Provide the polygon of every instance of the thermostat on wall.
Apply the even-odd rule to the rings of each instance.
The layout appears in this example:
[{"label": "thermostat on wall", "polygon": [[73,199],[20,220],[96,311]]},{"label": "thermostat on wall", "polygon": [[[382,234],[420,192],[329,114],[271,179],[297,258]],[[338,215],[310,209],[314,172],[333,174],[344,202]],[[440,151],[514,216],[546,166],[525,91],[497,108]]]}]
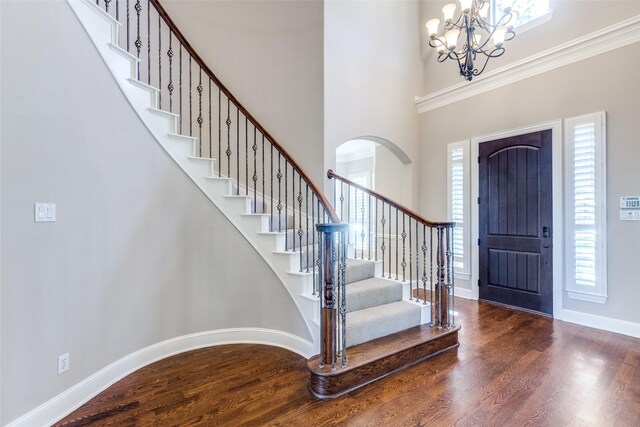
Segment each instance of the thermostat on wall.
[{"label": "thermostat on wall", "polygon": [[623,209],[640,209],[640,196],[626,196],[620,198],[620,208]]}]

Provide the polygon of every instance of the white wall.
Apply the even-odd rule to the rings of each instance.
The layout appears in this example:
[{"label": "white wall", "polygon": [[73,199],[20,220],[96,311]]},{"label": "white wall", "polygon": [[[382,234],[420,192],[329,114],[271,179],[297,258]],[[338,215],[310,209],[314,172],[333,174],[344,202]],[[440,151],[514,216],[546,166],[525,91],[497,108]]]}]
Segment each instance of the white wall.
[{"label": "white wall", "polygon": [[[6,423],[53,397],[111,363],[139,349],[170,338],[196,332],[233,327],[260,327],[281,330],[310,340],[306,326],[287,291],[261,257],[164,152],[135,115],[66,1],[5,1],[0,1],[1,77],[1,221],[0,330],[2,342],[0,373],[2,378],[0,424]],[[57,223],[33,223],[33,202],[56,202]],[[56,375],[57,356],[70,351],[70,371]]]},{"label": "white wall", "polygon": [[222,0],[210,1],[188,0],[165,0],[161,3],[195,49],[218,77],[238,99],[292,156],[321,188],[325,175],[322,146],[323,142],[323,2],[319,0],[291,1]]},{"label": "white wall", "polygon": [[[373,1],[331,0],[325,2],[325,59],[324,63],[325,83],[325,144],[324,149],[325,169],[335,168],[335,149],[348,140],[363,136],[376,136],[389,140],[406,152],[414,162],[418,156],[417,116],[413,97],[418,93],[421,67],[419,55],[418,1]],[[412,195],[411,187],[417,176],[417,167],[413,164],[406,166],[404,185]],[[417,197],[404,201],[411,206],[417,201]]]}]

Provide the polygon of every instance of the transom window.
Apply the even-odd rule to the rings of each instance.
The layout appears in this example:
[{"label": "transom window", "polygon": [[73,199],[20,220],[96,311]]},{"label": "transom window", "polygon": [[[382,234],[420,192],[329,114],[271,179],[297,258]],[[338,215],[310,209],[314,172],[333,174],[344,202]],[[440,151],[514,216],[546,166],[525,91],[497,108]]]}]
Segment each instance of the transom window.
[{"label": "transom window", "polygon": [[491,0],[491,5],[492,21],[495,23],[503,14],[504,9],[508,7],[518,11],[519,15],[516,23],[516,27],[522,25],[546,14],[549,12],[549,0]]}]

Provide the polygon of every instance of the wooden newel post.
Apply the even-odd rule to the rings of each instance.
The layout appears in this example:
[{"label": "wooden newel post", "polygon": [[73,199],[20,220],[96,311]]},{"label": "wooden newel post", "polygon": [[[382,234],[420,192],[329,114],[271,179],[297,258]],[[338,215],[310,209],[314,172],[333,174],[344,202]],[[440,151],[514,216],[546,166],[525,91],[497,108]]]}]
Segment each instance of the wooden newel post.
[{"label": "wooden newel post", "polygon": [[448,313],[448,287],[446,281],[445,256],[445,251],[444,226],[438,226],[437,229],[437,283],[435,289],[434,307],[437,321],[436,324],[438,327],[449,326]]},{"label": "wooden newel post", "polygon": [[336,293],[339,280],[336,273],[336,261],[340,262],[338,256],[339,233],[346,231],[348,228],[348,224],[317,224],[316,229],[324,235],[321,241],[322,276],[320,293],[321,311],[320,316],[321,326],[321,364],[333,367],[338,359],[338,330],[337,325],[338,303],[336,300]]}]

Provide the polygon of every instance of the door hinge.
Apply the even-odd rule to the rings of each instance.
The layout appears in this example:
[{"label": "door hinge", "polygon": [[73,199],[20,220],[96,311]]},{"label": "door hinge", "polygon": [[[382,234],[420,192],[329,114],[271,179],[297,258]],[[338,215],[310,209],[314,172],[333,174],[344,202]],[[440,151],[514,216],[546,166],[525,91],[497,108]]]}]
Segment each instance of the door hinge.
[{"label": "door hinge", "polygon": [[481,286],[481,282],[479,278],[477,282],[478,286],[479,288]]},{"label": "door hinge", "polygon": [[482,163],[481,162],[481,158],[479,155],[477,159],[478,164]]},{"label": "door hinge", "polygon": [[480,204],[480,197],[477,197],[477,204]]},{"label": "door hinge", "polygon": [[481,241],[479,238],[477,241],[477,245],[480,246],[481,242]]}]

